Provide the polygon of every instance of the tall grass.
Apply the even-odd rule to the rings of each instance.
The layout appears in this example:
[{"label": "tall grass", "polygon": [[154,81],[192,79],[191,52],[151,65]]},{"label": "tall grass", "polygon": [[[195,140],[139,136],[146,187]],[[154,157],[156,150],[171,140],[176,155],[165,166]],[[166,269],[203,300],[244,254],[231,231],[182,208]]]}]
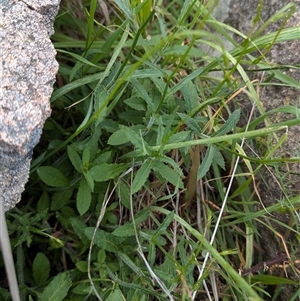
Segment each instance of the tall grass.
[{"label": "tall grass", "polygon": [[[275,228],[273,221],[299,238],[299,196],[291,197],[286,187],[284,199],[270,205],[264,204],[258,188],[262,171],[293,162],[299,162],[299,158],[277,158],[274,154],[284,143],[289,127],[300,123],[298,107],[284,106],[265,113],[259,93],[259,86],[273,84],[247,71],[253,69],[276,77],[282,84],[292,87],[297,86],[296,82],[281,71],[287,66],[270,65],[265,57],[273,44],[298,39],[299,28],[289,28],[265,35],[262,30],[271,22],[285,22],[294,12],[294,4],[287,5],[250,37],[214,19],[212,13],[217,1],[116,1],[102,3],[102,14],[95,0],[84,2],[78,18],[74,11],[77,6],[63,5],[55,23],[56,31],[53,40],[60,65],[57,83],[51,99],[53,113],[46,123],[41,144],[37,147],[23,206],[8,214],[10,233],[18,254],[24,253],[27,259],[18,257],[18,274],[23,300],[159,300],[272,300],[266,285],[272,285],[275,296],[276,286],[297,285],[291,278],[271,275],[266,271],[259,275],[251,274],[252,268],[268,256],[262,256],[259,227],[269,228],[281,242],[286,253],[284,258],[297,274],[298,253],[289,237],[283,237]],[[290,113],[291,118],[288,122],[273,124],[269,117],[278,112]],[[272,214],[285,211],[290,215],[290,225],[272,219]],[[251,110],[245,111],[241,98],[246,98],[251,104]],[[233,39],[231,33],[241,36],[244,41],[239,44]],[[224,47],[224,40],[231,45],[231,51]],[[6,298],[6,291],[1,289],[0,294]],[[99,23],[100,18],[110,23]],[[260,114],[254,119],[254,110]],[[279,178],[275,168],[274,177]]]}]

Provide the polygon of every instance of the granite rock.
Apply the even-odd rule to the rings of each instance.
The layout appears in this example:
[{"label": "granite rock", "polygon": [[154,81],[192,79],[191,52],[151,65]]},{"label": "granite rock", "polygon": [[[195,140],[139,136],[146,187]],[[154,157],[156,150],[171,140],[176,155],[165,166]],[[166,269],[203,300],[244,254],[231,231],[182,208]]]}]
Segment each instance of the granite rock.
[{"label": "granite rock", "polygon": [[53,90],[53,85],[58,68],[55,58],[56,52],[49,38],[53,31],[53,22],[59,8],[59,0],[50,0],[14,1],[2,1],[0,5],[2,13],[0,31],[1,55],[0,80],[1,84],[0,95],[0,194],[2,195],[4,211],[13,208],[20,199],[21,194],[28,179],[31,158],[33,150],[40,138],[45,120],[50,116],[51,110],[49,100]]}]

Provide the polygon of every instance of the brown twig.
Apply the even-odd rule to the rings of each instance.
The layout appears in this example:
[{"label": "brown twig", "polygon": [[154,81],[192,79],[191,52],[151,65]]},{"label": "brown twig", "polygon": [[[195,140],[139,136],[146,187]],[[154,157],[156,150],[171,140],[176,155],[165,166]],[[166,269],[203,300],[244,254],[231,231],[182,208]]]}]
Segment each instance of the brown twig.
[{"label": "brown twig", "polygon": [[[297,263],[300,259],[297,259],[293,261],[290,260],[287,255],[280,252],[278,252],[275,257],[253,266],[251,268],[242,270],[240,272],[241,276],[245,276],[247,275],[256,273],[263,269],[265,271],[273,268],[274,267],[281,267],[285,268],[289,266],[293,263]],[[295,255],[296,258],[300,257],[300,252],[297,252]]]}]

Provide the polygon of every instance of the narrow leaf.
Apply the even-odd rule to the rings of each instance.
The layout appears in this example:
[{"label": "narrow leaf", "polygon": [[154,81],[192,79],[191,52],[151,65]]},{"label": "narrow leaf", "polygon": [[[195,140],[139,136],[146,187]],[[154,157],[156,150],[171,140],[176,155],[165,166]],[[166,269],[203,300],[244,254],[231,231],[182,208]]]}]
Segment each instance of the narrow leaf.
[{"label": "narrow leaf", "polygon": [[199,105],[198,98],[198,94],[196,89],[192,81],[190,81],[181,89],[182,91],[185,102],[186,111],[189,113],[190,112]]},{"label": "narrow leaf", "polygon": [[87,145],[84,149],[82,157],[82,161],[84,166],[88,165],[90,161],[90,150],[88,146]]},{"label": "narrow leaf", "polygon": [[[117,237],[112,234],[102,230],[98,229],[97,228],[94,241],[96,245],[103,249],[107,251],[114,252],[118,252],[120,248],[120,237]],[[85,233],[87,237],[91,240],[93,236],[94,232],[94,227],[90,227],[85,229]]]},{"label": "narrow leaf", "polygon": [[221,136],[226,134],[233,129],[236,125],[240,118],[240,115],[241,111],[242,110],[238,109],[232,113],[228,118],[228,119],[220,129],[211,135],[212,137],[217,136]]},{"label": "narrow leaf", "polygon": [[81,159],[79,155],[74,149],[73,147],[69,146],[67,148],[68,155],[71,162],[75,169],[80,173],[82,172],[82,163]]},{"label": "narrow leaf", "polygon": [[147,149],[149,149],[148,144],[143,140],[142,135],[142,134],[135,131],[128,127],[122,126],[124,133],[132,144],[138,149],[140,149],[143,153],[148,154]]},{"label": "narrow leaf", "polygon": [[82,178],[80,182],[77,194],[76,201],[77,209],[80,214],[81,215],[83,215],[85,213],[86,213],[90,206],[91,202],[91,191],[89,186],[85,178]]},{"label": "narrow leaf", "polygon": [[159,173],[161,177],[172,184],[177,187],[182,188],[184,187],[183,183],[179,174],[178,174],[172,169],[160,161],[156,160],[158,161],[154,161],[153,166],[153,170],[158,173]]},{"label": "narrow leaf", "polygon": [[204,177],[210,168],[215,158],[215,155],[218,149],[217,148],[215,145],[210,145],[207,150],[204,158],[200,165],[198,172],[197,179],[198,180]]},{"label": "narrow leaf", "polygon": [[171,212],[166,216],[164,220],[160,225],[156,231],[155,235],[154,236],[155,238],[162,234],[163,234],[163,233],[169,226],[172,221],[174,216],[174,212],[173,211]]},{"label": "narrow leaf", "polygon": [[136,174],[132,184],[132,193],[134,193],[140,190],[147,180],[151,170],[151,168],[153,164],[153,160],[149,159],[147,159],[143,165],[141,167]]},{"label": "narrow leaf", "polygon": [[97,111],[97,118],[96,123],[95,121],[96,126],[101,122],[102,122],[105,117],[106,117],[107,111],[107,99],[109,95],[108,91],[106,89],[103,85],[100,85],[96,90],[94,93],[94,109],[96,113]]},{"label": "narrow leaf", "polygon": [[92,193],[94,190],[94,181],[89,171],[85,172],[83,172],[83,174],[88,184],[91,191]]},{"label": "narrow leaf", "polygon": [[66,296],[72,284],[71,280],[68,273],[63,273],[56,276],[44,290],[40,298],[39,297],[39,301],[63,301]]},{"label": "narrow leaf", "polygon": [[72,195],[73,191],[73,188],[66,188],[66,189],[55,192],[52,197],[50,209],[53,211],[56,211],[60,209],[65,206],[70,199]]},{"label": "narrow leaf", "polygon": [[73,229],[76,234],[85,245],[87,245],[88,241],[87,237],[86,236],[84,231],[86,227],[86,225],[80,220],[74,217],[73,217],[69,220]]}]

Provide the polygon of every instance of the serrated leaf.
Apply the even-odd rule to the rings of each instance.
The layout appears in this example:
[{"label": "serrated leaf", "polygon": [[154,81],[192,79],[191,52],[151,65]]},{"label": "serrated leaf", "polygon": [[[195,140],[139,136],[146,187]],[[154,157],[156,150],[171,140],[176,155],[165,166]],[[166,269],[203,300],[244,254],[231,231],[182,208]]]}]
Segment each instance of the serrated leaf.
[{"label": "serrated leaf", "polygon": [[49,260],[45,254],[41,252],[40,252],[35,256],[32,267],[33,272],[33,276],[35,281],[38,286],[41,285],[46,282],[49,276],[50,272],[50,264]]},{"label": "serrated leaf", "polygon": [[[120,238],[115,236],[112,234],[102,230],[98,229],[97,228],[95,236],[94,243],[101,248],[107,251],[114,252],[118,252],[120,248]],[[87,237],[91,240],[93,236],[94,232],[94,228],[93,227],[89,227],[85,229],[85,233]]]},{"label": "serrated leaf", "polygon": [[149,154],[149,147],[147,143],[144,140],[141,133],[139,131],[139,133],[135,131],[130,128],[123,126],[122,127],[124,133],[132,144],[138,149],[139,149],[145,154]]},{"label": "serrated leaf", "polygon": [[136,265],[127,255],[122,252],[118,252],[117,255],[124,263],[134,271],[134,273],[142,277],[145,277],[145,275],[141,269],[141,268]]},{"label": "serrated leaf", "polygon": [[137,172],[133,181],[132,186],[132,193],[135,193],[140,190],[147,180],[151,170],[151,168],[153,164],[153,160],[149,159],[148,158]]},{"label": "serrated leaf", "polygon": [[131,224],[125,224],[116,228],[112,233],[113,234],[116,236],[121,237],[127,237],[134,236],[135,234],[134,228],[133,224],[129,223]]},{"label": "serrated leaf", "polygon": [[174,212],[173,211],[171,212],[167,215],[163,221],[159,226],[156,231],[155,235],[152,237],[156,237],[163,233],[169,226],[172,221],[174,216]]},{"label": "serrated leaf", "polygon": [[216,146],[214,145],[210,145],[207,150],[204,158],[200,165],[198,172],[197,179],[198,180],[204,177],[207,173],[211,166],[213,161],[214,161],[215,155],[218,150]]},{"label": "serrated leaf", "polygon": [[185,101],[184,102],[186,110],[186,112],[190,112],[194,109],[199,105],[198,96],[197,90],[196,89],[192,81],[189,81],[183,86],[181,90]]},{"label": "serrated leaf", "polygon": [[82,178],[80,182],[77,194],[76,201],[77,209],[80,214],[81,215],[83,215],[85,213],[86,213],[90,206],[91,202],[91,191],[89,186],[85,178]]},{"label": "serrated leaf", "polygon": [[146,111],[147,107],[146,104],[142,98],[137,97],[133,97],[125,100],[124,103],[125,103],[130,107],[138,111]]},{"label": "serrated leaf", "polygon": [[240,118],[241,109],[238,109],[231,114],[230,114],[227,120],[218,131],[214,132],[211,136],[212,137],[225,135],[226,134],[233,129],[236,125]]},{"label": "serrated leaf", "polygon": [[63,301],[66,296],[72,284],[72,282],[70,278],[69,273],[63,273],[58,275],[49,283],[49,284],[44,290],[42,294],[39,299],[39,301]]},{"label": "serrated leaf", "polygon": [[76,170],[80,173],[82,172],[82,163],[81,159],[79,155],[74,149],[73,147],[69,146],[67,148],[68,156],[72,164]]},{"label": "serrated leaf", "polygon": [[89,171],[94,181],[98,182],[102,182],[106,181],[110,179],[113,179],[120,175],[126,168],[127,165],[122,163],[118,164],[107,164],[103,163],[105,164],[100,164],[91,168]]},{"label": "serrated leaf", "polygon": [[181,188],[181,190],[184,186],[183,183],[179,174],[178,174],[172,169],[163,163],[157,160],[153,162],[153,170],[158,173],[160,174],[160,176],[175,186]]},{"label": "serrated leaf", "polygon": [[65,187],[69,185],[69,180],[57,169],[53,167],[49,166],[42,166],[37,169],[37,172],[42,181],[46,184],[53,187]]},{"label": "serrated leaf", "polygon": [[73,217],[69,219],[69,220],[73,229],[76,234],[84,244],[87,244],[88,242],[88,240],[86,236],[84,231],[87,226],[80,220],[74,217]]},{"label": "serrated leaf", "polygon": [[147,104],[148,109],[150,113],[154,112],[154,105],[152,100],[148,93],[149,87],[145,87],[141,84],[139,80],[133,79],[130,82],[133,87],[134,87],[134,91],[136,91],[139,95]]},{"label": "serrated leaf", "polygon": [[126,183],[125,184],[123,180],[121,180],[119,184],[119,186],[117,192],[121,202],[127,209],[130,209],[130,191]]},{"label": "serrated leaf", "polygon": [[225,169],[225,161],[223,156],[219,150],[217,150],[217,152],[215,154],[215,158],[214,162],[216,162],[218,166],[220,166],[224,171]]}]

